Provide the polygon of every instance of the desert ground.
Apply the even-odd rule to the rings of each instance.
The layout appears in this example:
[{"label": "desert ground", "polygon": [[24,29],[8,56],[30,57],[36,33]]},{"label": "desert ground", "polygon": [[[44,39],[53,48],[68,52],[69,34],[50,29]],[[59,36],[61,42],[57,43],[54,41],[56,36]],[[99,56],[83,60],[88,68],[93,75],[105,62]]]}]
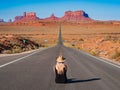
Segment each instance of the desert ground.
[{"label": "desert ground", "polygon": [[[70,47],[85,51],[95,56],[96,56],[109,59],[113,61],[117,61],[120,62],[120,24],[106,23],[69,23],[66,22],[62,23],[62,33],[63,41],[64,45]],[[6,41],[10,43],[13,41],[15,40],[13,39],[20,38],[30,40],[31,42],[34,42],[35,46],[37,44],[41,46],[42,47],[47,47],[56,45],[58,37],[59,29],[60,24],[56,22],[45,23],[44,25],[36,25],[38,26],[30,25],[1,25],[0,28],[0,45],[4,44]],[[0,53],[2,53],[5,51],[1,45],[0,47],[1,47],[3,51]],[[32,43],[32,47],[33,47],[33,43]],[[18,42],[13,42],[16,43]],[[36,49],[35,47],[34,49]],[[29,48],[28,50],[30,50]]]}]

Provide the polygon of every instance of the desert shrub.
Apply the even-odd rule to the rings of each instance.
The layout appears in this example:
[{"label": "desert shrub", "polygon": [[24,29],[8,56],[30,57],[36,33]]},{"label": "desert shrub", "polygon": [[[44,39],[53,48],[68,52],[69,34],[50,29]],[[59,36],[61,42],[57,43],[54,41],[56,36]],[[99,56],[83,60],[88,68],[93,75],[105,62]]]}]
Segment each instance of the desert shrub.
[{"label": "desert shrub", "polygon": [[94,56],[99,56],[99,51],[95,50],[91,50],[90,53],[91,54]]},{"label": "desert shrub", "polygon": [[79,41],[84,41],[84,39],[80,38]]},{"label": "desert shrub", "polygon": [[19,46],[14,46],[12,49],[12,53],[18,53],[22,52],[22,48]]},{"label": "desert shrub", "polygon": [[77,49],[81,50],[81,47],[77,47]]},{"label": "desert shrub", "polygon": [[40,47],[47,47],[43,44],[41,44]]},{"label": "desert shrub", "polygon": [[76,44],[72,44],[73,48],[75,45]]},{"label": "desert shrub", "polygon": [[111,59],[118,59],[116,58],[120,57],[120,50],[119,52],[117,48],[114,53],[111,55]]},{"label": "desert shrub", "polygon": [[111,36],[108,36],[108,35],[104,37],[104,41],[111,40]]}]

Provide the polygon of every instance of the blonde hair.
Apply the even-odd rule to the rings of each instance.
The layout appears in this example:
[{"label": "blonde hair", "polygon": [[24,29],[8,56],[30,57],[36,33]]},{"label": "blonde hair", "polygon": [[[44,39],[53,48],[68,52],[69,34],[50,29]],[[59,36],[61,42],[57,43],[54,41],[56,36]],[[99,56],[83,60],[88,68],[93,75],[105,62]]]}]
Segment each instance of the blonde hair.
[{"label": "blonde hair", "polygon": [[58,74],[63,74],[64,73],[64,69],[67,69],[66,65],[63,63],[58,63],[55,65],[56,71],[57,69]]}]

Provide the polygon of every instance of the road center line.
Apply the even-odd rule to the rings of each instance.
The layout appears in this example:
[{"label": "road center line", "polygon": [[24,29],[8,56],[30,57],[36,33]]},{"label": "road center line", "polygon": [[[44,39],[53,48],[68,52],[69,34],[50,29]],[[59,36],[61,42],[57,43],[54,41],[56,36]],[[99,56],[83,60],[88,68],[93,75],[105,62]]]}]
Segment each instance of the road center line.
[{"label": "road center line", "polygon": [[38,50],[26,56],[22,57],[10,62],[6,63],[2,65],[0,65],[0,68],[4,67],[11,64],[21,60],[30,56],[36,53],[38,53]]}]

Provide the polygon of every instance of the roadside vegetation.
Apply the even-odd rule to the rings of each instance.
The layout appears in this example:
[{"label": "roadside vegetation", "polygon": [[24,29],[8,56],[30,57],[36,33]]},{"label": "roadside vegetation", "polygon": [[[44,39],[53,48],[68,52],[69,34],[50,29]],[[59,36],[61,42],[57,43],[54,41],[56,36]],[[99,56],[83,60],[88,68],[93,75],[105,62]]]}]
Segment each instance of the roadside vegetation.
[{"label": "roadside vegetation", "polygon": [[115,61],[119,61],[120,63],[120,35],[116,35],[112,34],[108,35],[98,34],[100,35],[88,35],[90,36],[84,35],[79,35],[79,39],[76,40],[72,38],[78,37],[78,35],[74,35],[70,37],[73,37],[69,40],[64,42],[65,44],[66,45],[70,47],[76,48],[83,51],[90,53],[91,55],[103,58],[105,58]]},{"label": "roadside vegetation", "polygon": [[5,54],[20,53],[26,51],[32,50],[35,49],[39,49],[37,48],[41,47],[41,44],[37,44],[37,43],[26,38],[20,37],[4,37],[6,36],[0,38],[0,53]]}]

